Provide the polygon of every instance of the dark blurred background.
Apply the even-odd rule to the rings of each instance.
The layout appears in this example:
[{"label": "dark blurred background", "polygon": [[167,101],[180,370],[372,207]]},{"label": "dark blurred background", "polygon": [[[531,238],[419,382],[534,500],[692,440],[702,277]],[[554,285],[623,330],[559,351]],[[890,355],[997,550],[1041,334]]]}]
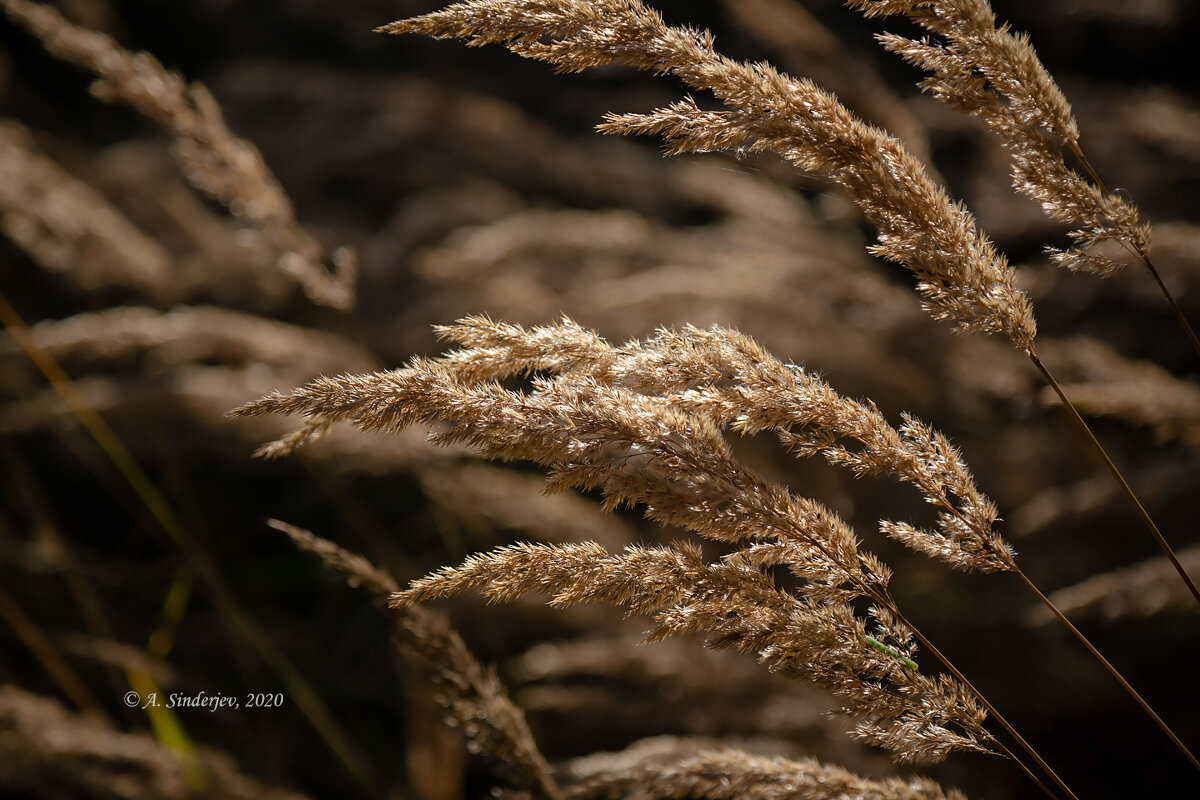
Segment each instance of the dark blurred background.
[{"label": "dark blurred background", "polygon": [[[649,111],[682,95],[674,80],[610,68],[567,77],[498,49],[375,34],[372,27],[438,7],[422,0],[61,1],[56,9],[212,89],[232,130],[255,144],[291,198],[299,221],[326,247],[352,246],[361,261],[356,308],[341,312],[309,302],[246,223],[189,187],[170,157],[170,137],[134,111],[90,97],[91,74],[49,56],[40,43],[0,17],[1,294],[112,430],[141,473],[107,454],[10,334],[0,342],[0,706],[0,796],[144,796],[79,775],[92,743],[55,751],[30,732],[75,726],[76,711],[151,744],[171,739],[121,702],[130,671],[150,671],[164,691],[233,695],[284,692],[282,708],[176,713],[186,737],[260,783],[317,797],[380,795],[436,800],[485,795],[497,781],[442,724],[422,677],[393,653],[387,616],[264,523],[270,517],[310,528],[409,580],[475,552],[514,541],[595,539],[610,547],[680,538],[627,513],[603,516],[593,498],[540,495],[540,474],[429,447],[420,436],[376,437],[340,430],[290,460],[259,462],[254,447],[288,431],[285,421],[232,421],[223,412],[273,389],[286,390],[316,375],[387,368],[441,349],[430,328],[473,312],[528,325],[567,315],[614,341],[649,335],[659,325],[733,325],[783,358],[819,371],[844,395],[872,398],[894,422],[907,410],[950,435],[1000,508],[1025,570],[1047,591],[1106,576],[1075,614],[1084,629],[1192,747],[1199,746],[1200,614],[1170,580],[1113,572],[1155,557],[1156,547],[1025,360],[1005,342],[957,335],[925,317],[906,273],[865,253],[873,234],[844,196],[774,158],[734,152],[664,159],[656,141],[609,140],[591,131],[607,111]],[[1037,312],[1045,361],[1093,403],[1093,425],[1169,539],[1197,564],[1198,362],[1148,276],[1134,266],[1108,281],[1054,271],[1041,249],[1065,243],[1065,229],[1009,188],[1007,156],[980,125],[918,94],[919,75],[871,41],[878,31],[911,32],[902,21],[867,21],[832,0],[660,3],[668,22],[712,28],[722,52],[810,76],[922,154],[1017,266]],[[637,645],[641,628],[609,609],[550,610],[532,601],[500,607],[465,598],[445,605],[476,654],[497,666],[555,764],[653,736],[709,737],[768,752],[811,754],[869,775],[909,773],[845,737],[822,692],[776,680],[749,658],[703,650],[701,641]],[[1063,630],[1031,618],[1032,599],[1009,578],[955,574],[876,535],[879,518],[927,520],[931,514],[909,488],[794,459],[766,437],[734,443],[754,468],[834,507],[891,566],[899,603],[1086,798],[1187,794],[1196,783],[1188,764]],[[1190,44],[1200,8],[1186,0],[997,2],[997,16],[1026,31],[1076,109],[1088,156],[1109,185],[1130,193],[1155,227],[1155,259],[1186,313],[1200,320],[1200,101]],[[1036,791],[999,758],[957,757],[924,773],[979,798],[1030,796]],[[313,725],[279,669],[286,659],[331,712],[330,726]],[[346,735],[359,776],[330,750],[331,725]],[[30,224],[30,207],[51,209]]]}]

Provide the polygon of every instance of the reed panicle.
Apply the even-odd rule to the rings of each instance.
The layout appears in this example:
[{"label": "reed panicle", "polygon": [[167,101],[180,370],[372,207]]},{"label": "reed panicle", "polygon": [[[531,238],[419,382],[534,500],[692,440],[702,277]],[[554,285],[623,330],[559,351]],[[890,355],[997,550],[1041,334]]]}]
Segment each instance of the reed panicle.
[{"label": "reed panicle", "polygon": [[637,765],[594,773],[572,787],[568,795],[571,800],[600,800],[617,796],[637,800],[664,798],[704,797],[710,800],[835,800],[852,797],[862,800],[966,800],[959,791],[943,789],[929,780],[893,778],[879,781],[865,779],[837,767],[823,764],[812,758],[793,759],[755,755],[730,748],[702,752],[672,763]]},{"label": "reed panicle", "polygon": [[[1199,356],[1200,342],[1150,258],[1150,227],[1140,224],[1136,205],[1107,190],[1080,149],[1078,128],[1067,100],[1039,60],[1027,36],[1013,34],[1007,26],[999,26],[987,0],[849,0],[849,4],[871,17],[902,13],[942,39],[934,42],[886,34],[879,37],[886,47],[933,74],[921,84],[936,97],[982,119],[1012,153],[1014,188],[1038,200],[1051,218],[1081,226],[1067,234],[1076,244],[1065,251],[1051,248],[1052,260],[1071,269],[1109,276],[1125,265],[1100,251],[1106,242],[1122,243],[1139,257],[1160,288],[1179,325]],[[1130,500],[1144,524],[1199,604],[1200,591],[1145,507],[1031,344],[1025,350]],[[1075,156],[1095,181],[1091,184],[1065,164],[1063,148]],[[1200,760],[1188,753],[1190,760],[1200,770]]]},{"label": "reed panicle", "polygon": [[[571,322],[531,331],[471,318],[447,333],[477,345],[384,374],[319,379],[289,394],[272,394],[234,411],[241,416],[299,412],[318,422],[350,421],[362,429],[393,431],[418,423],[441,426],[431,438],[439,443],[466,443],[486,456],[528,459],[552,467],[551,488],[600,488],[607,506],[642,503],[649,518],[739,546],[722,560],[708,564],[696,547],[630,548],[616,555],[595,544],[521,545],[483,554],[415,583],[396,597],[405,604],[480,588],[489,598],[508,600],[531,592],[548,593],[559,606],[585,601],[607,602],[654,619],[650,639],[693,633],[712,634],[716,645],[755,653],[775,670],[829,687],[858,722],[856,736],[891,749],[901,761],[938,761],[954,750],[994,750],[983,711],[969,690],[952,678],[920,674],[915,659],[915,634],[899,615],[887,588],[890,572],[876,557],[860,549],[853,533],[834,512],[748,471],[734,459],[719,428],[730,423],[744,431],[801,428],[788,436],[862,472],[903,470],[918,459],[908,447],[931,446],[930,466],[953,454],[935,434],[904,435],[888,427],[876,410],[839,398],[825,384],[771,359],[747,338],[729,331],[663,333],[644,347],[614,348]],[[908,535],[957,565],[991,571],[1011,563],[1011,552],[994,534],[981,536],[947,524],[945,532]],[[839,419],[843,433],[864,445],[858,454],[837,443],[812,408]],[[528,393],[502,389],[494,378],[545,369]],[[768,569],[781,564],[805,584],[797,593],[778,589]],[[763,403],[762,420],[730,404],[745,386],[744,409]],[[858,617],[852,604],[861,597],[872,603],[873,624]],[[809,416],[795,416],[809,399]]]},{"label": "reed panicle", "polygon": [[[750,434],[771,430],[801,455],[820,455],[861,475],[888,473],[914,485],[941,511],[936,532],[904,522],[881,521],[882,532],[959,569],[1012,572],[1059,619],[1194,764],[1196,759],[1163,719],[1016,564],[1012,548],[993,530],[998,510],[977,488],[959,454],[944,436],[909,416],[899,430],[892,428],[874,406],[846,399],[814,375],[778,361],[748,337],[727,329],[663,331],[646,343],[631,342],[617,349],[572,321],[529,329],[476,317],[439,331],[464,346],[439,359],[416,359],[408,368],[372,375],[322,378],[287,395],[275,393],[235,410],[235,415],[303,414],[310,419],[298,432],[260,450],[260,454],[283,455],[335,421],[349,421],[366,430],[398,431],[416,423],[445,425],[433,442],[469,445],[488,457],[528,459],[552,468],[551,488],[601,488],[607,508],[642,502],[649,518],[743,547],[732,562],[704,566],[698,552],[635,550],[613,557],[597,545],[527,546],[486,554],[417,583],[397,597],[409,603],[478,588],[494,599],[512,599],[531,592],[550,593],[557,604],[601,600],[656,619],[651,638],[698,632],[718,633],[717,645],[752,651],[775,669],[829,686],[855,715],[878,715],[858,736],[893,750],[901,760],[939,760],[951,749],[989,749],[987,737],[931,745],[931,737],[873,695],[862,695],[862,676],[875,674],[868,662],[842,662],[848,644],[872,646],[906,667],[917,634],[898,611],[886,587],[891,573],[876,557],[861,551],[851,530],[829,510],[745,471],[731,456],[721,429]],[[778,607],[793,596],[777,592],[761,570],[781,564],[809,585],[783,616],[764,618],[753,611],[759,605]],[[855,598],[867,598],[883,626],[883,640],[852,624]],[[496,380],[537,374],[529,393],[504,390]],[[938,711],[949,719],[971,695],[938,700]],[[789,621],[807,617],[809,629],[776,637]],[[755,579],[736,591],[725,588],[731,574]],[[830,648],[834,631],[843,632],[842,648]],[[817,644],[803,651],[791,640]],[[739,608],[732,622],[722,609]]]},{"label": "reed panicle", "polygon": [[685,545],[657,548],[629,548],[614,556],[593,543],[571,545],[519,545],[472,557],[463,565],[426,577],[395,597],[405,605],[477,588],[492,600],[510,600],[531,592],[551,594],[553,605],[564,606],[579,602],[603,602],[651,617],[655,624],[647,633],[647,642],[680,635],[707,634],[712,646],[750,652],[779,674],[824,685],[843,703],[839,711],[856,718],[855,737],[890,750],[902,762],[938,762],[954,751],[994,752],[991,737],[982,727],[986,714],[966,688],[947,676],[925,676],[918,671],[912,632],[883,608],[873,607],[875,625],[869,629],[845,600],[855,592],[825,584],[795,593],[777,589],[761,568],[786,559],[780,548],[749,546],[715,563],[706,563],[698,548]]},{"label": "reed panicle", "polygon": [[1125,243],[1141,258],[1149,256],[1150,227],[1140,223],[1137,206],[1119,194],[1109,192],[1092,172],[1093,184],[1066,165],[1063,151],[1073,154],[1090,173],[1092,169],[1079,145],[1080,132],[1068,101],[1040,61],[1028,37],[999,24],[987,0],[848,0],[848,4],[871,18],[902,13],[938,38],[917,40],[893,34],[879,36],[884,47],[932,74],[920,84],[936,98],[983,120],[1011,152],[1014,189],[1037,200],[1052,219],[1079,226],[1068,234],[1075,244],[1066,250],[1051,248],[1053,262],[1071,269],[1107,276],[1126,266],[1104,253],[1101,246],[1107,242]]},{"label": "reed panicle", "polygon": [[951,200],[896,138],[859,120],[835,98],[807,80],[787,77],[769,65],[740,63],[716,53],[711,34],[666,25],[660,14],[637,0],[543,0],[533,3],[516,0],[470,0],[436,12],[383,26],[379,31],[465,38],[473,45],[498,43],[523,56],[549,62],[565,73],[617,62],[655,73],[671,73],[693,89],[711,91],[726,107],[720,111],[705,111],[690,97],[648,114],[610,115],[599,130],[607,133],[663,135],[673,153],[738,149],[775,151],[795,164],[828,177],[842,186],[879,231],[872,251],[913,271],[929,313],[966,330],[1004,334],[1022,351],[1031,348],[1037,329],[1027,296],[1016,286],[1015,274],[962,205]]},{"label": "reed panicle", "polygon": [[784,0],[722,0],[722,6],[733,24],[770,48],[788,74],[806,76],[837,94],[845,104],[865,119],[896,135],[914,155],[930,168],[928,132],[899,95],[889,87],[875,66],[844,46],[844,42],[818,19],[817,15],[802,4]]},{"label": "reed panicle", "polygon": [[[935,772],[986,798],[1021,794],[1014,765],[1060,800],[1121,794],[1187,795],[1196,777],[1046,620],[1065,624],[1196,767],[1191,614],[1200,550],[1187,526],[1200,444],[1200,398],[1146,286],[1103,278],[1140,259],[1164,266],[1185,309],[1200,299],[1200,232],[1188,192],[1200,174],[1200,110],[1176,55],[1188,44],[1187,0],[1009,3],[1034,26],[1042,54],[1090,52],[1061,90],[1032,47],[982,0],[856,0],[803,8],[798,0],[725,0],[697,10],[721,37],[663,21],[648,0],[470,0],[383,28],[501,44],[475,56],[497,72],[467,87],[455,47],[370,36],[372,4],[117,3],[110,0],[0,0],[0,618],[19,651],[1,660],[0,796],[299,797],[294,792],[449,800],[482,791],[502,800],[891,800],[963,800],[961,795],[882,763],[950,761]],[[1074,411],[1108,417],[1104,434],[1156,516],[1175,521],[1182,547],[1174,562],[1127,557],[1118,496],[1056,429]],[[364,594],[351,597],[257,535],[265,516],[317,515],[333,540],[271,522]],[[1066,617],[1106,630],[1115,661],[1154,691],[1179,737]],[[152,698],[199,691],[241,698],[241,709],[160,715]],[[350,308],[354,266],[334,242],[353,241],[363,254],[363,301],[354,318],[309,304]],[[1027,253],[1045,239],[1061,249],[1010,270],[1000,242]],[[1116,166],[1139,197],[1106,187],[1088,160]],[[919,68],[926,98],[894,79],[903,59]],[[1053,320],[1054,337],[1038,333],[1024,289]],[[247,464],[247,452],[268,458],[301,453],[293,464]],[[841,36],[872,28],[886,47]],[[955,200],[961,186],[988,232]],[[1151,207],[1180,216],[1153,229]],[[446,4],[401,3],[406,16]]]},{"label": "reed panicle", "polygon": [[899,430],[890,425],[873,403],[846,399],[813,372],[780,361],[744,333],[716,326],[705,331],[689,325],[678,331],[663,329],[646,342],[631,341],[617,348],[567,318],[554,325],[525,328],[474,316],[438,330],[443,337],[465,346],[440,360],[471,381],[495,380],[537,372],[590,377],[607,385],[670,398],[676,407],[748,436],[769,430],[799,456],[819,455],[859,476],[889,475],[916,486],[929,503],[941,509],[936,533],[903,522],[883,521],[883,532],[956,568],[986,572],[1017,570],[1012,549],[994,529],[999,514],[994,504],[979,491],[961,455],[945,436],[907,414]]},{"label": "reed panicle", "polygon": [[[1124,193],[1110,192],[1093,168],[1080,146],[1078,128],[1067,100],[1040,61],[1027,35],[1013,33],[1007,25],[998,25],[988,0],[848,0],[848,4],[870,17],[901,13],[940,38],[932,42],[883,33],[879,38],[885,47],[933,74],[920,84],[938,99],[983,120],[1011,152],[1013,185],[1017,191],[1038,201],[1052,219],[1078,226],[1067,234],[1074,244],[1066,249],[1047,247],[1051,260],[1060,266],[1105,277],[1124,269],[1125,261],[1114,259],[1110,243],[1122,244],[1138,257],[1151,275],[1196,354],[1200,356],[1200,340],[1150,257],[1151,226],[1139,222],[1138,208]],[[1069,152],[1091,178],[1090,183],[1065,163],[1064,152]]]}]

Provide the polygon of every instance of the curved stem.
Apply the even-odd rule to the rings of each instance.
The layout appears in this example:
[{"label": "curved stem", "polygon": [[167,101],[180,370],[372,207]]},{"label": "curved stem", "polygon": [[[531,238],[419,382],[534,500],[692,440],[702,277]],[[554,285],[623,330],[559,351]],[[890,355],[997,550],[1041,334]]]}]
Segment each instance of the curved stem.
[{"label": "curved stem", "polygon": [[1071,631],[1080,642],[1105,668],[1121,685],[1126,691],[1154,721],[1193,765],[1200,771],[1200,762],[1150,706],[1146,700],[1133,688],[1119,672],[1063,613],[1027,576],[1024,572],[1018,569],[1015,573],[1025,584],[1046,606],[1055,617]]},{"label": "curved stem", "polygon": [[1056,380],[1031,347],[1027,352],[1028,357],[1041,373],[1055,392],[1075,423],[1091,442],[1099,455],[1126,495],[1133,504],[1142,520],[1156,541],[1196,600],[1200,605],[1200,591],[1190,577],[1156,525],[1119,470],[1073,404],[1069,400]]}]

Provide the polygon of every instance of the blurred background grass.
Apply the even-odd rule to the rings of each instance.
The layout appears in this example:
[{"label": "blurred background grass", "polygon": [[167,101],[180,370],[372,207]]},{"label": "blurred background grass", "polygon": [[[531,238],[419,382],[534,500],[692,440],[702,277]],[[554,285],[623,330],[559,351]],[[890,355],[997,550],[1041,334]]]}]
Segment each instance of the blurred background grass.
[{"label": "blurred background grass", "polygon": [[[1000,508],[1026,569],[1043,587],[1060,588],[1154,556],[1155,548],[1020,356],[1001,342],[958,336],[924,317],[906,275],[864,253],[872,235],[843,197],[772,159],[735,153],[663,160],[654,141],[607,141],[590,131],[605,112],[647,110],[678,98],[676,84],[614,68],[566,77],[498,49],[371,34],[371,27],[436,7],[417,1],[68,0],[56,8],[210,86],[234,131],[257,145],[295,203],[298,219],[327,246],[352,245],[362,260],[355,310],[317,308],[273,268],[276,256],[233,216],[188,188],[169,157],[167,137],[131,111],[89,97],[90,76],[47,55],[38,43],[0,19],[0,112],[23,145],[5,144],[5,157],[29,165],[34,153],[95,190],[135,231],[73,234],[71,214],[48,226],[35,248],[9,231],[0,241],[0,291],[148,478],[140,496],[10,336],[0,341],[0,478],[0,679],[7,687],[92,709],[117,730],[149,731],[147,716],[122,707],[130,670],[153,675],[164,691],[234,695],[284,691],[283,708],[176,714],[189,740],[227,756],[257,781],[319,797],[369,793],[437,800],[486,793],[493,779],[442,726],[420,679],[392,653],[387,619],[263,523],[270,516],[309,527],[408,579],[482,549],[526,538],[596,539],[608,545],[676,538],[629,515],[603,516],[587,498],[540,496],[538,475],[428,448],[419,436],[380,438],[339,431],[293,460],[259,463],[250,452],[286,429],[223,417],[229,407],[320,374],[387,367],[439,349],[430,327],[472,312],[530,324],[567,314],[616,341],[665,325],[725,323],[751,334],[779,356],[822,372],[840,392],[873,398],[891,418],[906,409],[950,434]],[[805,2],[806,18],[783,0],[660,4],[669,21],[714,28],[722,51],[816,77],[872,119],[905,134],[1020,268],[1047,341],[1045,357],[1065,379],[1104,386],[1132,360],[1160,364],[1164,383],[1144,386],[1144,408],[1180,393],[1166,422],[1137,409],[1094,423],[1161,527],[1180,550],[1199,542],[1194,519],[1199,418],[1195,359],[1147,277],[1133,269],[1107,282],[1053,272],[1040,251],[1064,232],[1008,187],[1006,157],[980,127],[916,93],[916,74],[870,41],[879,28],[831,2]],[[749,740],[768,752],[811,753],[870,775],[897,769],[842,737],[820,693],[772,679],[750,659],[704,651],[698,642],[637,647],[638,627],[606,609],[548,610],[531,602],[497,607],[461,600],[448,607],[476,654],[499,665],[552,762],[662,734]],[[928,512],[907,488],[793,460],[766,438],[735,443],[753,467],[835,507],[893,567],[900,603],[1048,756],[1083,798],[1175,792],[1195,784],[1184,762],[1062,631],[1029,623],[1024,592],[1003,578],[955,575],[874,535],[879,517],[924,519]],[[1200,87],[1186,55],[1200,9],[1182,0],[1132,4],[995,2],[998,15],[1027,31],[1078,112],[1085,147],[1103,178],[1133,195],[1156,226],[1156,260],[1192,321],[1200,319]],[[1186,740],[1195,746],[1200,617],[1166,593],[1149,616],[1127,601],[1079,613],[1085,629]],[[125,796],[76,776],[65,752],[31,756],[31,730],[52,728],[46,709],[22,717],[9,694],[0,727],[0,792],[10,796]],[[978,798],[1028,794],[1020,776],[995,759],[961,757],[927,773]],[[302,712],[275,651],[314,689],[370,776],[356,780]],[[147,241],[160,249],[170,280],[158,286],[139,281],[130,266]],[[181,548],[146,502],[146,486],[155,487],[189,545]],[[0,213],[15,220],[23,199],[9,199]]]}]

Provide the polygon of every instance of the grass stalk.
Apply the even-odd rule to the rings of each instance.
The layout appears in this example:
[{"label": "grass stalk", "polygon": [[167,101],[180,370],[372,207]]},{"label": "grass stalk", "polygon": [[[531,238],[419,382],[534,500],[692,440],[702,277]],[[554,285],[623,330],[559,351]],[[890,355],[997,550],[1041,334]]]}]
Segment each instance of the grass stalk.
[{"label": "grass stalk", "polygon": [[1027,355],[1058,396],[1074,422],[1090,441],[1106,466],[1137,511],[1139,516],[1175,569],[1199,605],[1200,603],[1200,591],[1180,562],[1169,544],[1118,468],[1077,410],[1067,397],[1058,382],[1041,360],[1034,349],[1030,347],[1027,351]]},{"label": "grass stalk", "polygon": [[[1134,251],[1158,286],[1175,318],[1196,353],[1200,357],[1200,340],[1171,293],[1151,259],[1147,250],[1139,246],[1131,245],[1131,249]],[[1111,193],[1107,186],[1099,176],[1075,140],[1069,140],[1068,145],[1071,152],[1086,172],[1089,178],[1106,196]]]},{"label": "grass stalk", "polygon": [[[954,664],[951,660],[932,643],[900,610],[889,593],[873,586],[860,584],[860,588],[875,602],[884,607],[909,629],[925,649],[947,669],[963,686],[967,688],[1000,726],[1037,765],[1050,780],[1072,800],[1080,800],[1077,796],[1049,764],[984,695]],[[1000,742],[995,741],[1005,756],[1012,760],[1041,790],[1051,797],[1055,797],[1024,761]],[[820,542],[814,539],[811,544],[832,559],[836,557]]]},{"label": "grass stalk", "polygon": [[[875,586],[859,583],[859,588],[875,602],[884,607],[909,629],[924,648],[940,662],[962,685],[967,688],[1000,726],[1057,786],[1072,800],[1080,800],[1077,796],[1037,751],[1016,729],[1007,719],[961,671],[899,609],[889,593]],[[1041,790],[1051,797],[1055,797],[1025,762],[1000,742],[994,741],[1007,758],[1011,759]],[[837,556],[815,538],[809,543],[833,560]]]},{"label": "grass stalk", "polygon": [[1015,574],[1019,577],[1029,590],[1035,594],[1051,612],[1105,668],[1121,685],[1197,770],[1200,770],[1200,761],[1187,747],[1141,695],[1069,619],[1028,577],[1023,571],[1017,570]]},{"label": "grass stalk", "polygon": [[[1037,751],[1016,729],[966,676],[908,619],[899,610],[895,605],[891,604],[888,610],[909,629],[927,651],[932,655],[960,682],[969,690],[1003,729],[1065,795],[1072,800],[1080,800],[1077,796],[1059,775],[1040,755]],[[1054,796],[1021,759],[998,742],[1004,754],[1012,760],[1045,792],[1052,797]]]},{"label": "grass stalk", "polygon": [[1179,325],[1184,332],[1196,354],[1200,357],[1200,340],[1183,313],[1181,309],[1162,279],[1159,272],[1149,257],[1148,253],[1139,252],[1142,261],[1160,289]]},{"label": "grass stalk", "polygon": [[[947,669],[963,686],[967,688],[1000,726],[1066,796],[1072,800],[1080,800],[1077,796],[1049,764],[984,695],[954,664],[951,660],[932,643],[900,610],[889,593],[879,591],[877,587],[866,585],[859,586],[875,602],[884,607],[909,629],[925,649]],[[1055,797],[1024,761],[999,741],[994,741],[1005,756],[1010,759],[1048,796]],[[818,541],[813,540],[811,544],[832,559],[836,556]]]},{"label": "grass stalk", "polygon": [[[1065,615],[1032,581],[1018,566],[1009,571],[1018,576],[1028,589],[1045,605],[1055,618],[1065,625],[1084,646],[1118,682],[1168,737],[1188,760],[1200,771],[1200,762],[1148,703],[1107,659]],[[951,508],[948,512],[969,527],[970,521],[957,509]]]}]

